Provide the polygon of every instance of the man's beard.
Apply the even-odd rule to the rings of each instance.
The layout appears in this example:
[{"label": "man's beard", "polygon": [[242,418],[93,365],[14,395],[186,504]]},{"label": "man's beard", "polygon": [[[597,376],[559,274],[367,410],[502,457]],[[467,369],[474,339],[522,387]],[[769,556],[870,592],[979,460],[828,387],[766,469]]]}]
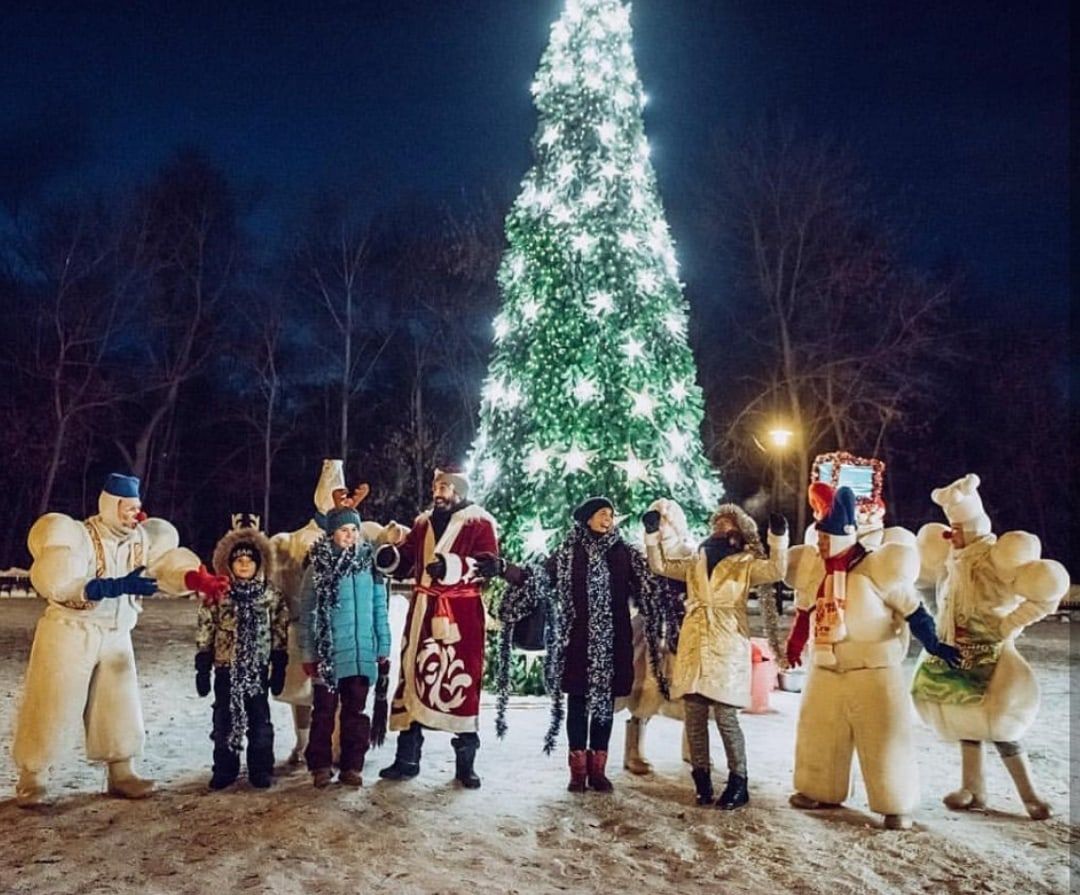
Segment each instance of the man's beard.
[{"label": "man's beard", "polygon": [[433,500],[433,508],[436,510],[444,511],[452,509],[456,505],[458,501],[454,499],[439,497],[435,497]]}]

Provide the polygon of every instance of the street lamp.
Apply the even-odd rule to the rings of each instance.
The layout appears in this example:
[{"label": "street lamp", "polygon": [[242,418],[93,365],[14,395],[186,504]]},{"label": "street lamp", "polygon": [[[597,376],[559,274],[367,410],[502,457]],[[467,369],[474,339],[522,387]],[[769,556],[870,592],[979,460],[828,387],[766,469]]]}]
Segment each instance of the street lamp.
[{"label": "street lamp", "polygon": [[[766,433],[769,445],[774,456],[774,470],[772,488],[772,512],[778,512],[782,492],[783,462],[784,453],[794,439],[794,432],[779,425],[773,427]],[[779,581],[774,584],[774,597],[778,615],[783,613],[783,583]]]},{"label": "street lamp", "polygon": [[772,493],[773,510],[777,510],[782,491],[782,481],[783,469],[782,465],[784,452],[793,440],[794,434],[790,429],[777,426],[767,431],[767,439],[774,457],[774,469]]}]

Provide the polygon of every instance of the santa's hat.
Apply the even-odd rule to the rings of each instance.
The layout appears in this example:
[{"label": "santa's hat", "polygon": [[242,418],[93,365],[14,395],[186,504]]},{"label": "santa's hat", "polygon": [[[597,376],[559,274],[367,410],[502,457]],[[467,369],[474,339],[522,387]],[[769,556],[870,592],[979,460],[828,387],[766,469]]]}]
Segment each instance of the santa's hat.
[{"label": "santa's hat", "polygon": [[845,486],[835,489],[823,482],[813,482],[809,489],[809,501],[813,509],[818,531],[838,537],[856,534],[856,501],[854,493],[849,487]]},{"label": "santa's hat", "polygon": [[447,467],[445,468],[437,468],[434,473],[433,482],[433,486],[441,481],[450,484],[454,489],[458,496],[463,499],[467,498],[469,487],[469,483],[464,471],[454,467]]},{"label": "santa's hat", "polygon": [[140,481],[138,477],[112,473],[106,477],[102,490],[106,494],[116,498],[139,499]]},{"label": "santa's hat", "polygon": [[967,535],[977,537],[989,534],[991,530],[991,522],[984,509],[978,490],[980,479],[976,474],[969,474],[945,487],[934,489],[931,494],[931,500],[942,508],[951,526],[958,527]]}]

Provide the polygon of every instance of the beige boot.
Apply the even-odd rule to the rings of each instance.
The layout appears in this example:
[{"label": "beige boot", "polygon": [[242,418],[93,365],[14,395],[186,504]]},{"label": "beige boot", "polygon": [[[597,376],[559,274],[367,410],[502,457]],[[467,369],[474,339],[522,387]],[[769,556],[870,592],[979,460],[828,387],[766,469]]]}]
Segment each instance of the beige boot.
[{"label": "beige boot", "polygon": [[632,717],[627,720],[626,725],[624,752],[624,768],[637,776],[652,773],[652,765],[641,755],[641,748],[648,719]]},{"label": "beige boot", "polygon": [[296,728],[295,732],[296,736],[296,742],[287,760],[288,765],[294,767],[304,764],[305,760],[305,752],[309,741],[310,733],[310,727]]},{"label": "beige boot", "polygon": [[1029,763],[1025,752],[1020,752],[1014,755],[1002,758],[1005,766],[1013,780],[1022,801],[1030,817],[1037,820],[1043,820],[1052,816],[1053,810],[1050,804],[1042,799],[1036,792],[1032,783]]},{"label": "beige boot", "polygon": [[107,793],[113,796],[128,799],[144,799],[153,793],[155,789],[155,783],[152,779],[142,778],[135,773],[132,758],[109,763]]},{"label": "beige boot", "polygon": [[946,795],[943,800],[946,806],[954,810],[977,810],[985,808],[985,784],[983,774],[983,744],[979,741],[966,740],[961,742],[962,778],[961,788]]},{"label": "beige boot", "polygon": [[15,800],[18,807],[23,808],[31,808],[46,804],[48,799],[44,773],[38,773],[25,770],[20,770],[15,792]]},{"label": "beige boot", "polygon": [[801,810],[819,810],[832,809],[840,807],[839,803],[828,803],[819,801],[797,791],[790,796],[788,801],[791,806]]}]

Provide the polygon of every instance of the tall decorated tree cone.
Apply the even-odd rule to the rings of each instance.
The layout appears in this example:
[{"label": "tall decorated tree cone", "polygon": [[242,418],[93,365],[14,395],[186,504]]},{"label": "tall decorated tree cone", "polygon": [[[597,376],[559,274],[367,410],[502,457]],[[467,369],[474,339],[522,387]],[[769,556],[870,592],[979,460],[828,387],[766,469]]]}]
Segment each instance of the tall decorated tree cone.
[{"label": "tall decorated tree cone", "polygon": [[569,509],[591,494],[608,494],[621,514],[644,509],[656,495],[671,496],[701,525],[724,492],[703,451],[700,434],[704,406],[687,337],[687,311],[674,250],[658,194],[642,120],[645,98],[632,54],[629,6],[616,0],[569,0],[555,25],[532,88],[539,121],[534,143],[535,161],[506,220],[507,250],[498,275],[504,302],[494,322],[495,348],[482,395],[480,428],[468,464],[481,502],[501,522],[504,548],[511,556],[546,552],[566,526]]}]

